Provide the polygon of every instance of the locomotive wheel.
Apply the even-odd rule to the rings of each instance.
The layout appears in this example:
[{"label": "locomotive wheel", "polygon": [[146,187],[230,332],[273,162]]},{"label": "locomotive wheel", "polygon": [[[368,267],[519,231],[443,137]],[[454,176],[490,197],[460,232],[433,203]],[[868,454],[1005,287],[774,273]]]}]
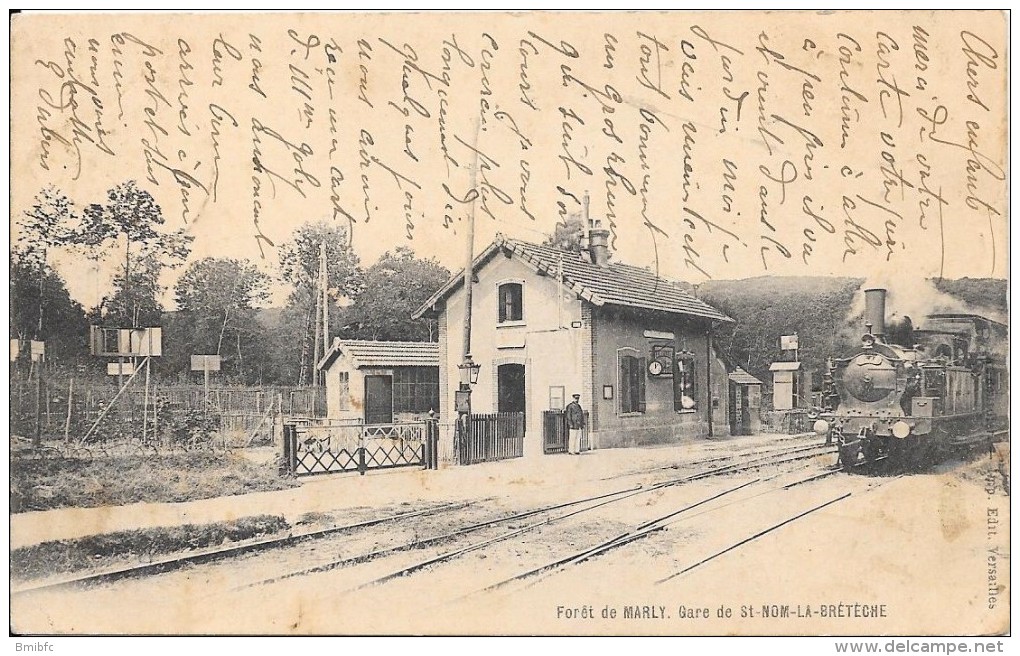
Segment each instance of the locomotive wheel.
[{"label": "locomotive wheel", "polygon": [[863,449],[864,461],[867,463],[874,463],[878,459],[880,450],[878,442],[874,439],[870,439],[864,444]]}]

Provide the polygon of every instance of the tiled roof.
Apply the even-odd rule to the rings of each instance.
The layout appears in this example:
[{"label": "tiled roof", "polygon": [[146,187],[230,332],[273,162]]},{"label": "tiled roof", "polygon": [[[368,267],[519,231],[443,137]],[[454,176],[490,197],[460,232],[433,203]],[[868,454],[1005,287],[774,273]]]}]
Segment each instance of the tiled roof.
[{"label": "tiled roof", "polygon": [[342,353],[349,357],[355,368],[368,367],[420,366],[439,366],[439,344],[435,342],[375,341],[353,340],[336,340],[317,366],[320,370],[326,368]]},{"label": "tiled roof", "polygon": [[764,383],[741,368],[738,368],[728,375],[729,380],[739,384],[756,384],[760,385]]},{"label": "tiled roof", "polygon": [[[558,276],[559,261],[563,263],[563,284],[581,298],[597,306],[609,305],[630,307],[676,314],[692,315],[732,323],[731,318],[684,290],[678,282],[657,276],[649,270],[614,262],[601,266],[584,260],[581,253],[537,245],[501,236],[475,260],[475,268],[499,250],[504,250],[527,264],[536,271],[545,275]],[[462,283],[462,274],[455,276],[414,314],[417,318]]]}]

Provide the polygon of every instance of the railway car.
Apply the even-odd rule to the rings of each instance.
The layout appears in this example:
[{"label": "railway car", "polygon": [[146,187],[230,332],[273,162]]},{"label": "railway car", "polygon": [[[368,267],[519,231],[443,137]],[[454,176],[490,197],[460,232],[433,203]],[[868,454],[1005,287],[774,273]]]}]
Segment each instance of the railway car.
[{"label": "railway car", "polygon": [[1008,421],[1007,326],[985,317],[964,313],[927,315],[916,330],[909,316],[885,325],[886,289],[869,289],[865,291],[865,331],[860,347],[846,358],[831,358],[825,378],[826,407],[813,426],[818,434],[828,434],[828,442],[838,444],[840,462],[845,470],[886,459],[894,469],[920,469],[937,461],[948,448],[988,442]]}]

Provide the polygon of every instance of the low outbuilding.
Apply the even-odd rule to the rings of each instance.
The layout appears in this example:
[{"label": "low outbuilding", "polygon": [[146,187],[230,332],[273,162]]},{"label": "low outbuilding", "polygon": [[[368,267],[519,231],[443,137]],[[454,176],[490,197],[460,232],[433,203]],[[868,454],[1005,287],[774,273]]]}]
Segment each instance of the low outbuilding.
[{"label": "low outbuilding", "polygon": [[327,404],[327,419],[361,420],[366,424],[384,424],[424,419],[431,410],[439,414],[439,344],[434,342],[418,342],[343,340],[336,338],[317,366],[324,372]]}]

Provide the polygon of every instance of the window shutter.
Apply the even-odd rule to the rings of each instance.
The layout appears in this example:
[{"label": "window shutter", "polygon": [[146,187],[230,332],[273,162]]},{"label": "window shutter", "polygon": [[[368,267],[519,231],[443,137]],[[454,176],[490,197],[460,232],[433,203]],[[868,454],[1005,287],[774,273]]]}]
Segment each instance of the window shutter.
[{"label": "window shutter", "polygon": [[619,371],[620,389],[619,393],[620,403],[620,413],[626,413],[631,412],[630,375],[630,361],[633,359],[629,356],[622,356],[619,360]]},{"label": "window shutter", "polygon": [[682,402],[682,387],[685,374],[681,374],[679,371],[679,367],[674,365],[673,388],[673,395],[674,411],[679,411],[683,409]]},{"label": "window shutter", "polygon": [[506,285],[501,285],[498,290],[499,320],[500,323],[505,322],[507,318],[506,310],[507,306],[508,288]]},{"label": "window shutter", "polygon": [[691,392],[691,397],[695,403],[695,409],[698,405],[699,394],[698,385],[697,361],[693,356],[689,361]]},{"label": "window shutter", "polygon": [[646,412],[646,407],[645,387],[646,381],[646,366],[647,368],[646,358],[643,357],[636,360],[637,396],[637,406],[636,410],[640,412]]}]

